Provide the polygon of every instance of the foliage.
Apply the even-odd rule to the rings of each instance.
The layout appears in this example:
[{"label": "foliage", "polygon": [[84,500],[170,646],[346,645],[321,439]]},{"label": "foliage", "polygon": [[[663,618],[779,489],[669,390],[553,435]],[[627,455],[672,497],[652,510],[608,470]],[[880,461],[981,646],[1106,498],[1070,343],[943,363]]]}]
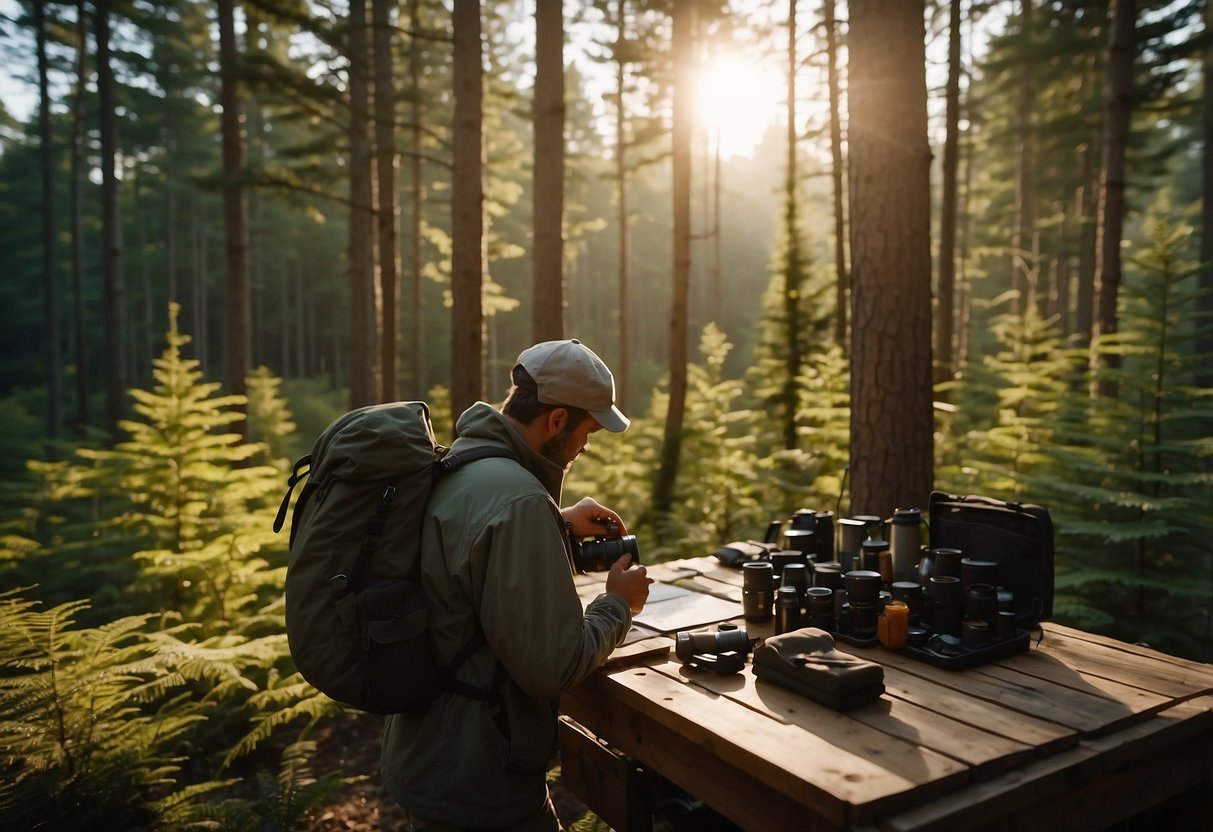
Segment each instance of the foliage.
[{"label": "foliage", "polygon": [[182,627],[158,629],[155,615],[118,618],[97,629],[72,629],[76,616],[87,604],[80,600],[39,612],[37,603],[12,590],[0,597],[0,642],[6,670],[0,677],[0,767],[0,817],[17,828],[106,829],[121,830],[149,826],[155,817],[151,803],[172,786],[197,742],[197,728],[213,708],[213,701],[189,694],[191,685],[211,686],[231,680],[251,686],[232,653],[221,658],[178,640]]},{"label": "foliage", "polygon": [[[314,747],[302,736],[286,745],[278,776],[257,775],[258,796],[241,796],[237,779],[213,779],[249,752],[339,709],[293,673],[284,634],[282,543],[269,532],[282,465],[249,465],[267,446],[245,443],[225,428],[241,418],[242,397],[216,395],[218,384],[202,382],[199,362],[181,355],[189,339],[176,329],[176,307],[171,309],[167,349],[154,365],[155,388],[132,391],[139,417],[122,423],[130,438],[106,450],[80,448],[74,461],[29,463],[36,484],[26,511],[0,540],[6,579],[44,584],[0,597],[0,637],[6,662],[0,676],[0,738],[7,789],[0,793],[3,816],[62,829],[177,827],[214,824],[233,829],[286,829],[343,781],[338,773],[312,775],[309,759]],[[278,380],[262,375],[265,409],[280,416],[286,412],[274,394]],[[61,599],[44,614],[34,597]]]},{"label": "foliage", "polygon": [[80,495],[101,501],[107,516],[97,524],[90,549],[134,551],[134,559],[142,564],[126,589],[129,598],[143,596],[149,607],[180,610],[200,619],[224,623],[239,608],[258,605],[257,594],[279,584],[281,578],[257,553],[271,541],[272,496],[280,487],[279,468],[249,464],[266,446],[241,442],[239,435],[222,430],[245,416],[235,408],[246,403],[243,397],[216,395],[219,384],[202,382],[198,359],[185,359],[181,350],[191,340],[177,329],[178,305],[172,304],[167,348],[154,363],[154,389],[131,391],[140,417],[120,423],[130,438],[109,449],[81,449],[77,455],[90,468],[78,467]]},{"label": "foliage", "polygon": [[[1196,265],[1183,257],[1191,230],[1155,218],[1147,223],[1151,236],[1131,262],[1120,299],[1121,332],[1103,339],[1099,348],[1117,359],[1098,373],[1115,381],[1116,397],[1091,398],[1086,352],[1065,348],[1056,319],[1044,320],[1033,306],[1023,316],[1005,312],[993,318],[992,334],[1003,347],[969,370],[955,389],[956,412],[942,419],[938,484],[948,490],[1042,503],[1051,510],[1057,537],[1054,617],[1069,624],[1160,647],[1183,655],[1208,657],[1213,646],[1213,565],[1203,541],[1212,518],[1213,476],[1208,473],[1213,444],[1204,427],[1213,417],[1213,391],[1192,386],[1200,365],[1190,345],[1198,333],[1194,302]],[[994,412],[991,422],[979,417]]]},{"label": "foliage", "polygon": [[1121,332],[1101,339],[1100,350],[1113,358],[1095,380],[1112,379],[1119,393],[1114,397],[1091,400],[1084,409],[1073,405],[1063,424],[1064,435],[1055,450],[1061,469],[1078,472],[1080,476],[1055,476],[1035,486],[1054,490],[1066,511],[1063,532],[1068,555],[1059,562],[1057,588],[1062,597],[1061,614],[1102,625],[1100,629],[1118,637],[1147,642],[1184,655],[1213,656],[1213,562],[1207,544],[1207,531],[1213,521],[1213,440],[1206,428],[1213,416],[1213,391],[1192,386],[1201,364],[1189,346],[1197,333],[1194,309],[1196,264],[1182,257],[1191,230],[1156,219],[1149,224],[1150,237],[1133,261],[1120,297]]},{"label": "foliage", "polygon": [[268,367],[260,366],[246,378],[248,422],[250,438],[265,443],[265,450],[260,461],[267,462],[289,458],[289,438],[297,431],[288,404],[281,396],[282,379],[273,376]]},{"label": "foliage", "polygon": [[1014,293],[1006,293],[992,304],[1004,310],[993,318],[990,330],[1000,348],[985,355],[980,363],[970,363],[963,383],[957,386],[954,414],[949,415],[948,449],[941,453],[947,461],[937,466],[937,481],[945,490],[999,494],[1008,499],[1024,497],[1024,477],[1047,464],[1047,450],[1051,446],[1061,399],[1073,382],[1074,368],[1085,354],[1064,348],[1055,317],[1046,321],[1034,305],[1021,315],[1011,308]]}]

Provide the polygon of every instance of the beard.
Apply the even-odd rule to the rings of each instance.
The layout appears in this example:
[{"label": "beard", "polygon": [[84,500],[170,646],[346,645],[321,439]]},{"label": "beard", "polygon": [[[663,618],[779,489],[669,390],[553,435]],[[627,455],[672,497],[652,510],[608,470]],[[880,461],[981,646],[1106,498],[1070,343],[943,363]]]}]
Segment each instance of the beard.
[{"label": "beard", "polygon": [[564,427],[555,435],[542,444],[538,452],[545,458],[562,469],[567,470],[575,459],[580,450],[579,443],[576,442],[574,434],[577,426],[567,422]]}]

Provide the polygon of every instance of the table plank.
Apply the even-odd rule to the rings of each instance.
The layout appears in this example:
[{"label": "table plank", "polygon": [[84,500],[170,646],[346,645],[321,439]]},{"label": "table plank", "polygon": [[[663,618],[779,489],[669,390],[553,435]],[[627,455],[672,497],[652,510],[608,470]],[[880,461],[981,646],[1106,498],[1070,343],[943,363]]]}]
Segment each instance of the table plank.
[{"label": "table plank", "polygon": [[1190,670],[1208,679],[1213,673],[1213,665],[1186,659],[1161,652],[1149,647],[1133,644],[1108,637],[1071,628],[1052,622],[1044,622],[1042,626],[1048,639],[1049,634],[1061,634],[1079,640],[1101,645],[1132,654],[1151,657],[1161,662]]},{"label": "table plank", "polygon": [[1084,674],[1112,679],[1172,698],[1189,698],[1213,691],[1213,667],[1206,665],[1189,666],[1175,663],[1162,654],[1124,649],[1098,641],[1076,638],[1071,631],[1050,627],[1038,648],[1028,654],[1034,659],[1044,656],[1056,657],[1070,667],[1080,669]]},{"label": "table plank", "polygon": [[[680,667],[678,673],[692,683],[733,699],[774,717],[806,728],[822,738],[860,753],[882,759],[887,755],[891,740],[928,750],[956,761],[968,769],[966,778],[990,776],[1015,764],[1021,756],[1031,756],[1034,750],[1030,745],[993,734],[956,721],[902,699],[885,697],[870,705],[840,713],[819,706],[799,694],[753,678],[749,669],[743,674],[723,677],[691,667]],[[655,668],[662,672],[673,672],[668,664]],[[898,757],[895,765],[903,766],[903,758]],[[928,764],[940,765],[932,758]],[[952,769],[941,765],[940,771]]]},{"label": "table plank", "polygon": [[[778,749],[788,746],[786,731],[775,737],[763,731],[747,737],[744,731],[735,731],[730,738],[720,738],[701,726],[697,717],[664,711],[665,697],[647,700],[648,691],[627,684],[640,669],[610,674],[597,673],[563,695],[560,710],[618,749],[692,794],[704,799],[717,811],[744,828],[762,828],[770,830],[839,830],[846,826],[845,804],[817,791],[803,788],[787,794],[786,776],[781,777],[778,767],[749,748],[751,739]],[[740,716],[743,724],[766,722],[777,727],[776,721],[761,718],[742,706],[700,691],[694,698],[715,701],[728,707],[734,717]],[[785,788],[772,787],[771,776]]]},{"label": "table plank", "polygon": [[664,635],[652,635],[645,636],[635,626],[631,631],[643,636],[635,640],[627,641],[616,648],[605,661],[602,667],[609,670],[628,665],[635,664],[653,657],[669,653],[674,644],[672,639]]},{"label": "table plank", "polygon": [[886,664],[885,669],[886,693],[913,703],[963,724],[972,726],[1006,738],[1020,741],[1034,748],[1038,756],[1078,745],[1079,733],[1074,729],[986,701],[970,697],[952,688],[923,677],[908,673]]},{"label": "table plank", "polygon": [[[892,832],[960,832],[971,829],[1057,829],[1100,828],[1138,812],[1213,773],[1213,760],[1201,753],[1213,743],[1210,729],[1213,707],[1208,700],[1178,704],[1114,735],[1083,741],[1077,748],[1049,757],[989,781],[968,786],[941,799],[879,821],[870,828]],[[1177,758],[1183,771],[1174,771],[1168,757]]]},{"label": "table plank", "polygon": [[[838,824],[861,821],[914,802],[917,794],[947,792],[951,778],[963,780],[965,767],[955,761],[877,732],[846,716],[772,684],[757,690],[757,680],[747,674],[726,678],[738,688],[723,696],[689,681],[689,674],[705,673],[669,660],[610,674],[611,681],[627,692],[640,709],[659,707],[665,723],[698,741],[706,753],[722,754],[789,797],[802,800]],[[691,767],[700,763],[698,757],[683,762]],[[762,697],[744,704],[745,696]],[[776,707],[782,719],[771,716]],[[763,702],[773,702],[777,705],[763,707]]]},{"label": "table plank", "polygon": [[[938,683],[963,694],[1085,733],[1100,731],[1111,725],[1132,719],[1137,712],[1122,703],[1093,692],[1084,692],[1020,674],[1018,678],[1000,678],[989,671],[998,664],[983,665],[973,669],[955,671],[943,670],[907,655],[878,648],[861,648],[848,646],[847,651],[862,657]],[[1157,697],[1150,703],[1157,704]]]},{"label": "table plank", "polygon": [[[1055,660],[1050,666],[1039,662],[1031,666],[1036,672],[1032,674],[1021,672],[1017,667],[996,663],[987,664],[975,669],[976,673],[1005,682],[1010,686],[1038,692],[1063,711],[1070,713],[1083,712],[1098,718],[1099,724],[1082,728],[1087,735],[1110,732],[1136,721],[1175,702],[1174,698],[1157,694],[1110,679],[1081,673]],[[1091,696],[1103,700],[1109,704],[1092,704]]]}]

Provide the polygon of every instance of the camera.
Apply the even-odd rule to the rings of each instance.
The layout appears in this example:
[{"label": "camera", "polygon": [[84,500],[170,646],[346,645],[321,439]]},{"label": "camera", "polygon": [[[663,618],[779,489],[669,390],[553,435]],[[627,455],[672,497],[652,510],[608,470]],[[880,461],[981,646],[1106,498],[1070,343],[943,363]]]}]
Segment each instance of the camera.
[{"label": "camera", "polygon": [[[577,571],[586,572],[608,571],[613,563],[624,554],[631,554],[633,564],[641,563],[636,535],[627,535],[619,537],[611,537],[601,536],[590,539],[581,539],[569,536],[574,563]],[[605,525],[608,531],[617,533],[619,529],[617,525],[609,523]]]}]

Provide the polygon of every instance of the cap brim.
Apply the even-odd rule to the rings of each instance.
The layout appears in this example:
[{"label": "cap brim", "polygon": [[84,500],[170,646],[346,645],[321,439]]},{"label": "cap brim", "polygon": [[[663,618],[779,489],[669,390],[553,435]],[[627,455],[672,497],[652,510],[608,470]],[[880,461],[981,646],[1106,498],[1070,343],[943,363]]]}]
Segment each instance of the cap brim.
[{"label": "cap brim", "polygon": [[594,418],[603,429],[612,432],[623,432],[630,426],[630,420],[613,404],[609,410],[597,411],[589,411],[590,415]]}]

